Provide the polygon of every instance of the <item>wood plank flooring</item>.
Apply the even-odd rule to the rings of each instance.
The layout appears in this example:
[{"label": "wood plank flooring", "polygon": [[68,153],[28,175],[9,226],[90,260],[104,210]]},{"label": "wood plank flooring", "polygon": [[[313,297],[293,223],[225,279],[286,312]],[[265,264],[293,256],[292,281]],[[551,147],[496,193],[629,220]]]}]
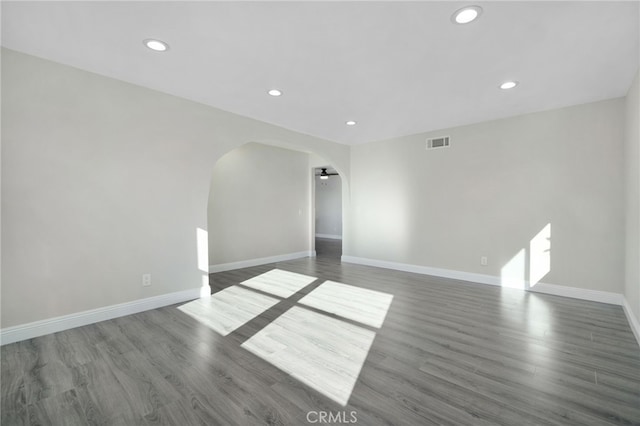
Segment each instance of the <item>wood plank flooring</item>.
[{"label": "wood plank flooring", "polygon": [[[640,424],[640,349],[619,306],[601,304],[339,262],[339,241],[317,240],[317,259],[302,259],[210,275],[214,294],[226,288],[231,302],[246,291],[256,292],[251,300],[269,300],[260,308],[245,309],[249,314],[219,332],[197,318],[196,311],[186,312],[176,305],[3,346],[1,350],[1,425],[259,425],[345,424],[382,425],[572,425]],[[340,379],[328,380],[329,385],[339,385],[333,398],[322,391],[321,377],[304,375],[314,368],[313,359],[349,356],[350,330],[373,337],[367,352],[354,352],[345,365],[357,366],[363,356],[364,360],[349,392],[344,392]],[[358,287],[393,296],[381,323],[367,318],[381,306],[368,299],[369,311],[357,313]],[[241,283],[275,269],[318,278],[308,283],[294,279],[280,295],[274,293],[272,279]],[[344,284],[351,293],[331,306],[326,304],[336,293],[326,294],[326,281]],[[319,345],[315,353],[297,355],[311,358],[307,369],[290,366],[297,360],[292,351],[304,352],[306,346]],[[331,347],[325,337],[333,327],[336,336]],[[278,344],[291,349],[277,355]]]}]

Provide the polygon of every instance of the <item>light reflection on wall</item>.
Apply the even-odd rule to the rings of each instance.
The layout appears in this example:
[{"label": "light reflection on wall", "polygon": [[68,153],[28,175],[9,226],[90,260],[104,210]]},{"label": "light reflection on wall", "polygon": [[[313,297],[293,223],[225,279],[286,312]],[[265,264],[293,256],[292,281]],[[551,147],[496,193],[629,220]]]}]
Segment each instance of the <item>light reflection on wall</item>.
[{"label": "light reflection on wall", "polygon": [[529,257],[530,261],[529,266],[529,283],[530,287],[534,287],[540,280],[550,272],[551,268],[551,225],[549,222],[530,242]]},{"label": "light reflection on wall", "polygon": [[197,247],[197,254],[198,268],[199,270],[207,273],[209,272],[208,265],[208,232],[198,227],[196,231]]},{"label": "light reflection on wall", "polygon": [[522,248],[502,269],[501,284],[506,289],[501,292],[501,312],[508,327],[519,333],[524,333],[533,338],[525,340],[527,348],[523,351],[527,368],[533,373],[539,368],[544,368],[549,359],[548,353],[550,348],[540,341],[553,333],[553,313],[544,299],[534,292],[509,291],[508,288],[515,288],[523,290],[529,290],[539,283],[551,270],[551,224],[547,223],[529,242],[528,247]]},{"label": "light reflection on wall", "polygon": [[525,249],[521,249],[501,270],[501,286],[503,287],[520,289],[524,290],[526,288],[525,273],[525,262],[526,256]]},{"label": "light reflection on wall", "polygon": [[531,239],[527,248],[523,248],[510,259],[501,269],[501,287],[514,288],[525,290],[532,288],[551,271],[551,224],[548,223]]},{"label": "light reflection on wall", "polygon": [[208,246],[208,231],[197,227],[196,232],[196,237],[197,261],[198,269],[203,273],[201,277],[201,286],[200,297],[209,297],[211,292],[209,283]]}]

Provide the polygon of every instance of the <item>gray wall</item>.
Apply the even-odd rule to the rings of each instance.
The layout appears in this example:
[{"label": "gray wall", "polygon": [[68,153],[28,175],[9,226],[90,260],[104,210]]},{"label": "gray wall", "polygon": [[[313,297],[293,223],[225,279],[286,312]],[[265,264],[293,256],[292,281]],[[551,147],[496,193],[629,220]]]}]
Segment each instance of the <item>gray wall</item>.
[{"label": "gray wall", "polygon": [[342,186],[340,176],[330,176],[329,179],[323,180],[316,176],[315,179],[315,234],[322,236],[329,236],[342,238]]},{"label": "gray wall", "polygon": [[[638,283],[638,162],[638,78],[627,99],[606,101],[357,146],[351,148],[287,130],[185,100],[5,49],[2,53],[2,328],[201,286],[206,273],[198,261],[196,229],[207,229],[207,210],[213,166],[225,154],[251,141],[315,153],[340,171],[343,186],[344,252],[348,255],[500,276],[501,268],[543,228],[551,223],[551,269],[542,282],[623,293],[636,313],[640,314]],[[426,136],[451,135],[451,149],[424,151]],[[141,287],[142,273],[153,273],[153,286]],[[489,256],[489,266],[479,266],[481,255]]]},{"label": "gray wall", "polygon": [[217,162],[213,170],[208,206],[209,264],[214,265],[306,251],[310,251],[310,205],[311,171],[308,166],[309,156],[304,153],[260,144],[250,143],[228,153]]},{"label": "gray wall", "polygon": [[640,319],[640,120],[640,71],[636,77],[630,89],[626,99],[625,156],[625,171],[626,227],[625,231],[626,239],[625,285],[624,292],[626,299],[637,319]]},{"label": "gray wall", "polygon": [[[207,276],[206,266],[198,263],[197,229],[207,229],[207,207],[211,174],[217,160],[226,153],[248,142],[259,142],[317,153],[340,169],[345,177],[349,172],[349,147],[287,130],[196,103],[10,50],[2,49],[2,312],[0,320],[3,328],[49,318],[199,287]],[[140,276],[145,273],[152,273],[152,287],[142,287]]]},{"label": "gray wall", "polygon": [[[617,99],[389,140],[352,147],[351,179],[352,197],[350,244],[345,255],[501,277],[502,269],[521,250],[529,251],[532,240],[547,224],[551,224],[551,270],[540,281],[545,283],[622,293],[623,285],[624,234],[622,153],[623,139],[624,99]],[[425,151],[425,138],[451,135],[451,148]],[[488,256],[488,266],[480,266],[480,256]]]}]

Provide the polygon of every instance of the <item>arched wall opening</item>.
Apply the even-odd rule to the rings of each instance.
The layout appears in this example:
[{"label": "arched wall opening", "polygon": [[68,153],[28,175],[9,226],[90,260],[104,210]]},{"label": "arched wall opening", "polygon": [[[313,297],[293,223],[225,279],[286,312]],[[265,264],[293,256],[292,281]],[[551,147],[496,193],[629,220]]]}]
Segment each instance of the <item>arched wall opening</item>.
[{"label": "arched wall opening", "polygon": [[[209,275],[207,209],[212,169],[216,161],[226,153],[251,141],[316,153],[323,156],[346,176],[350,169],[350,147],[173,96],[18,52],[2,51],[2,76],[10,102],[3,103],[3,113],[13,125],[3,127],[3,195],[8,202],[3,203],[3,257],[2,323],[4,327],[20,327],[20,338],[30,338],[52,329],[28,324],[55,318],[60,330],[68,326],[78,326],[76,313],[92,312],[86,323],[120,312],[121,304],[134,309],[189,300],[209,289]],[[38,126],[33,126],[34,117],[58,117],[62,112],[69,120],[41,120]],[[57,291],[49,297],[33,299],[32,294],[46,294],[53,284]],[[56,320],[68,315],[69,321]]]},{"label": "arched wall opening", "polygon": [[[235,269],[303,257],[315,256],[315,212],[314,169],[319,164],[331,164],[338,173],[341,168],[325,156],[291,145],[268,141],[246,143],[227,152],[218,159],[212,168],[207,209],[208,255],[209,273]],[[342,222],[346,224],[345,212],[349,197],[348,182],[344,173],[340,173],[342,179]]]}]

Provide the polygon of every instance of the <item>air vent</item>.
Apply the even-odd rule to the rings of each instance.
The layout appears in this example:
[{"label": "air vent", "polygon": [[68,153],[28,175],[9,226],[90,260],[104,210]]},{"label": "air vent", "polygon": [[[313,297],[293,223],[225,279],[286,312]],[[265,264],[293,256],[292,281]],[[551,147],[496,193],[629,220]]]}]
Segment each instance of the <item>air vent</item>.
[{"label": "air vent", "polygon": [[444,137],[431,138],[427,139],[427,149],[444,148],[449,147],[450,143],[450,139],[449,136],[442,136]]}]

